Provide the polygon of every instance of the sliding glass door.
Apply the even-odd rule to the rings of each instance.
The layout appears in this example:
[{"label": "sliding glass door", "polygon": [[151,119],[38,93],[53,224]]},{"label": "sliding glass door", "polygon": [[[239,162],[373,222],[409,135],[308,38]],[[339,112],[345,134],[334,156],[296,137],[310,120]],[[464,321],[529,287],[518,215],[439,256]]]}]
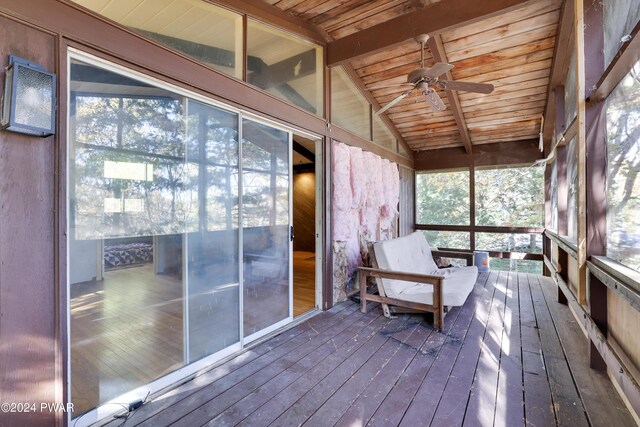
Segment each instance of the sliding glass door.
[{"label": "sliding glass door", "polygon": [[214,360],[241,349],[243,344],[291,320],[291,248],[290,231],[291,133],[245,117],[242,113],[193,98],[179,90],[124,71],[103,61],[79,54],[70,61],[69,102],[69,254],[69,294],[71,366],[71,398],[78,416],[105,403],[111,411],[119,408],[111,402],[132,401],[198,370]]},{"label": "sliding glass door", "polygon": [[244,336],[248,337],[266,330],[270,326],[289,318],[291,314],[291,246],[290,185],[291,181],[290,162],[290,133],[285,132],[254,121],[244,119],[242,129],[242,200],[244,273],[243,302],[244,324]]}]

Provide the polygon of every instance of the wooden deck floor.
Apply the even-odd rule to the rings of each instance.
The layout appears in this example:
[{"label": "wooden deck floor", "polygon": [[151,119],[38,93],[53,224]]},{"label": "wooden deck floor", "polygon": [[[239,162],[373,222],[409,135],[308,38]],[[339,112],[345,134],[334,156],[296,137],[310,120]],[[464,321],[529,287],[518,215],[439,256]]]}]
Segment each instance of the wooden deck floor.
[{"label": "wooden deck floor", "polygon": [[[144,405],[130,416],[125,425],[241,426],[358,426],[365,425],[380,426],[457,425],[541,426],[636,425],[605,375],[586,367],[586,341],[566,308],[556,303],[551,282],[547,278],[519,273],[494,272],[480,276],[473,293],[463,307],[452,309],[445,318],[445,327],[442,333],[435,332],[421,315],[403,315],[391,320],[383,317],[378,306],[363,315],[354,303],[341,304],[245,352]],[[114,420],[113,426],[120,425],[123,420]]]}]

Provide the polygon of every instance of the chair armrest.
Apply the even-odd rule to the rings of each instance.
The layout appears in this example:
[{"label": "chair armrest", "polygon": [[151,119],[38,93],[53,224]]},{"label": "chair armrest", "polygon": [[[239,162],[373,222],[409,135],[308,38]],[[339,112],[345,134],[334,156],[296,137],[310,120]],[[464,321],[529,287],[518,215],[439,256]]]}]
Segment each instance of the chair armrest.
[{"label": "chair armrest", "polygon": [[[373,301],[381,303],[383,307],[383,311],[388,318],[389,314],[388,304],[424,311],[429,311],[434,313],[434,327],[438,330],[442,330],[444,316],[443,303],[443,276],[419,274],[364,267],[358,267],[358,281],[360,285],[361,313],[367,313],[367,301]],[[367,294],[367,277],[385,278],[406,281],[429,284],[433,284],[433,301],[431,305],[423,304],[390,297],[381,291],[379,296]],[[382,287],[381,281],[378,287]]]},{"label": "chair armrest", "polygon": [[432,250],[432,255],[436,256],[452,258],[461,259],[465,259],[467,262],[468,267],[473,264],[473,253],[444,250]]},{"label": "chair armrest", "polygon": [[364,267],[359,267],[357,271],[367,277],[376,277],[421,283],[434,284],[441,284],[444,277],[437,275],[429,275],[396,271]]}]

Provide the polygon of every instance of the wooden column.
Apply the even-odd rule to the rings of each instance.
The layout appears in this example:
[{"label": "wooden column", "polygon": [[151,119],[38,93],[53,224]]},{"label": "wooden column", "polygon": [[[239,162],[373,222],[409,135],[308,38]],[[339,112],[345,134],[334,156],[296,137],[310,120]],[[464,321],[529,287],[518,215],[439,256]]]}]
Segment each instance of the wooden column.
[{"label": "wooden column", "polygon": [[[606,139],[606,106],[604,101],[585,103],[585,105],[586,189],[586,257],[597,255],[606,255]],[[584,75],[585,93],[580,97],[589,98],[591,90],[597,83],[604,71],[604,42],[603,9],[599,0],[584,0],[584,22],[588,30],[584,34]],[[605,337],[607,333],[607,287],[598,279],[592,275],[588,281],[587,289],[589,305],[589,312],[596,325]],[[605,370],[606,364],[592,341],[590,341],[589,350],[590,366],[594,368]]]},{"label": "wooden column", "polygon": [[[475,204],[475,168],[472,164],[469,168],[470,178],[469,182],[470,182],[470,225],[473,229],[476,225]],[[470,250],[474,252],[476,248],[475,237],[476,232],[470,232]]]},{"label": "wooden column", "polygon": [[[552,207],[551,198],[551,188],[552,166],[550,163],[545,166],[544,183],[545,209],[545,228],[550,230],[551,226]],[[543,233],[542,237],[543,253],[544,256],[551,260],[551,243],[547,236]],[[546,263],[543,262],[543,275],[550,276],[551,272],[547,267]]]}]

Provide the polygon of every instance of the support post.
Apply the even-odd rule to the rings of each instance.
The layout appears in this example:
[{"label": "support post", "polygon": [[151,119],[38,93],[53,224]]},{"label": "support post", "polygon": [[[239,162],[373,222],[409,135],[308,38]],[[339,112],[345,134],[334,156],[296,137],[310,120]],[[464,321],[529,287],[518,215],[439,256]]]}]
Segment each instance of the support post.
[{"label": "support post", "polygon": [[583,305],[587,303],[586,282],[586,255],[587,251],[586,244],[587,239],[586,234],[586,131],[585,108],[585,34],[591,32],[585,32],[585,5],[589,4],[591,0],[574,0],[575,9],[574,23],[576,68],[568,72],[576,72],[576,109],[577,137],[576,149],[577,153],[577,195],[576,199],[577,209],[577,266],[578,270],[577,295],[578,302]]},{"label": "support post", "polygon": [[[606,106],[604,101],[585,103],[585,125],[586,221],[585,227],[586,249],[586,257],[606,255],[606,144]],[[604,70],[604,37],[603,6],[599,0],[584,0],[584,24],[589,30],[584,32],[584,73],[585,79],[584,86],[585,92],[579,97],[589,99],[591,88],[595,87]],[[587,293],[590,315],[603,335],[607,336],[607,287],[591,274],[587,281]],[[606,363],[590,339],[589,352],[590,366],[595,369],[606,370]]]}]

